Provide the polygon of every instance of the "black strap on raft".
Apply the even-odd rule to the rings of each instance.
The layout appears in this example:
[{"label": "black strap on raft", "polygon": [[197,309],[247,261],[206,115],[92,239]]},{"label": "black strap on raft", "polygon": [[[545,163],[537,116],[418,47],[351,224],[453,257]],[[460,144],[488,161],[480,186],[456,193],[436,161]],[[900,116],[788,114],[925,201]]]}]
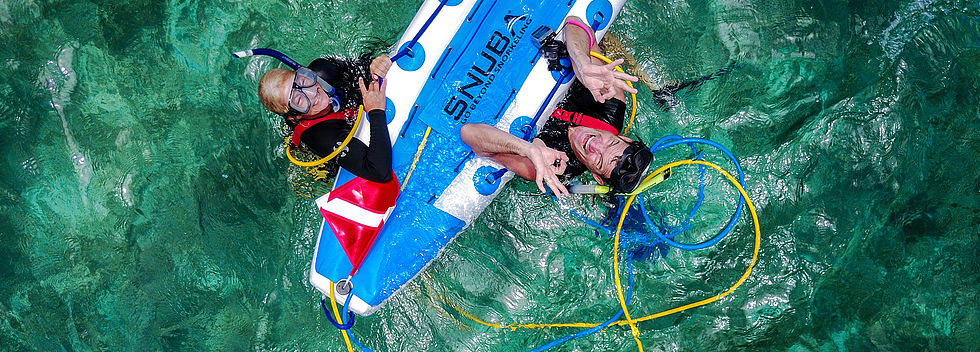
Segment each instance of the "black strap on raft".
[{"label": "black strap on raft", "polygon": [[348,311],[348,322],[345,324],[341,324],[335,321],[329,313],[325,304],[325,300],[321,298],[321,307],[324,313],[327,317],[330,322],[338,329],[343,330],[348,330],[354,325],[355,319],[353,312]]}]

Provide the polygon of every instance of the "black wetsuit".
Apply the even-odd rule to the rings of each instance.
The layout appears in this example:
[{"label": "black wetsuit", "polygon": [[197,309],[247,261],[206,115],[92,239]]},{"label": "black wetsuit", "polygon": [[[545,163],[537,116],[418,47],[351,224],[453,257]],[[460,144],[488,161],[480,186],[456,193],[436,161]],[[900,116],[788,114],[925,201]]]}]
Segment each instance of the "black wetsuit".
[{"label": "black wetsuit", "polygon": [[[356,176],[375,182],[381,183],[390,181],[392,177],[391,154],[391,144],[384,110],[377,109],[368,112],[367,116],[370,123],[370,147],[354,137],[338,156],[335,163],[331,162],[328,167],[331,171],[339,165]],[[358,77],[365,78],[366,85],[370,79],[367,68],[370,61],[365,55],[358,59],[324,58],[314,60],[308,67],[326,81],[345,94],[342,109],[356,109],[362,100],[357,81]],[[338,147],[350,132],[353,122],[340,119],[321,121],[306,129],[300,136],[301,141],[321,157],[330,154],[337,145]]]},{"label": "black wetsuit", "polygon": [[[577,81],[574,81],[563,101],[558,104],[558,108],[568,111],[585,114],[607,123],[620,132],[623,127],[626,108],[626,103],[616,98],[609,99],[604,103],[596,102],[589,90]],[[583,163],[577,159],[572,150],[568,135],[568,128],[574,125],[566,121],[549,117],[536,138],[540,139],[550,148],[566,153],[569,161],[564,173],[559,177],[562,182],[567,182],[588,170]]]}]

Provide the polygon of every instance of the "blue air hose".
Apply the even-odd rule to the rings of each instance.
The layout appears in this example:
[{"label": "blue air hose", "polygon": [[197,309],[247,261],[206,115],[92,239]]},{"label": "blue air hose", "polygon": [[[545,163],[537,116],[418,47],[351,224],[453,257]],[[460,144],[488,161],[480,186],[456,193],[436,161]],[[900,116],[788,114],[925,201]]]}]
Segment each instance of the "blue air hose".
[{"label": "blue air hose", "polygon": [[433,13],[427,20],[420,29],[417,33],[412,40],[410,40],[404,48],[391,58],[391,62],[394,62],[411,51],[411,47],[415,45],[426,30],[441,10],[446,4],[449,0],[441,0],[440,3]]},{"label": "blue air hose", "polygon": [[[690,210],[687,218],[679,225],[672,228],[668,237],[673,238],[675,235],[685,231],[691,227],[690,222],[699,209],[703,202],[705,185],[704,181],[705,171],[705,167],[701,165],[698,166],[699,174],[699,185],[696,203]],[[676,140],[683,139],[682,137],[675,135],[668,135],[655,142],[651,148],[651,152],[661,144],[669,140]],[[695,148],[694,143],[687,143],[693,152],[692,160],[702,160],[702,154]],[[641,212],[643,207],[641,202]],[[652,225],[648,223],[653,230]]]},{"label": "blue air hose", "polygon": [[[722,152],[731,160],[737,171],[739,183],[744,184],[744,175],[739,163],[732,153],[718,143],[709,140],[698,138],[685,138],[674,135],[661,138],[649,149],[654,153],[676,145],[687,144],[705,144],[716,148]],[[692,250],[703,249],[716,243],[725,237],[732,229],[739,218],[744,206],[744,199],[740,194],[738,204],[735,212],[732,217],[721,232],[711,239],[699,244],[687,244],[679,243],[670,239],[674,234],[666,236],[659,231],[654,231],[664,242],[674,247],[687,250]],[[652,228],[652,224],[646,212],[643,212],[648,225]],[[700,206],[700,200],[696,206]]]},{"label": "blue air hose", "polygon": [[[352,326],[354,322],[354,318],[353,314],[349,311],[349,304],[353,296],[353,294],[352,293],[348,293],[347,297],[343,306],[343,310],[344,312],[348,312],[348,316],[350,317],[350,322],[351,326]],[[344,315],[341,315],[342,322],[344,322],[344,324],[348,324],[347,323],[344,319]]]},{"label": "blue air hose", "polygon": [[[374,352],[363,345],[354,337],[353,333],[350,329],[346,329],[348,336],[352,342],[360,348],[361,350],[369,352]],[[350,318],[350,325],[352,326],[354,322],[354,318],[353,314],[348,311],[351,299],[353,297],[353,293],[349,293],[345,301],[343,308],[344,311],[347,311]]]},{"label": "blue air hose", "polygon": [[321,298],[321,307],[328,319],[337,329],[344,330],[349,330],[353,326],[354,322],[354,316],[353,312],[347,311],[350,321],[342,324],[335,321],[331,316],[325,305],[325,300]]},{"label": "blue air hose", "polygon": [[352,342],[356,345],[362,350],[368,352],[373,352],[372,350],[368,348],[363,345],[354,337],[353,333],[349,330],[348,332],[348,336]]},{"label": "blue air hose", "polygon": [[235,52],[232,55],[236,58],[238,58],[255,55],[264,55],[273,57],[279,60],[294,70],[302,66],[298,63],[287,56],[278,51],[272,49],[262,48],[257,48],[259,49],[254,49]]},{"label": "blue air hose", "polygon": [[[596,222],[589,219],[584,216],[573,210],[569,209],[568,211],[575,216],[585,223],[591,226],[595,227],[599,230],[601,230],[607,235],[612,235],[614,231]],[[556,196],[552,193],[552,197],[557,203],[558,201]]]}]

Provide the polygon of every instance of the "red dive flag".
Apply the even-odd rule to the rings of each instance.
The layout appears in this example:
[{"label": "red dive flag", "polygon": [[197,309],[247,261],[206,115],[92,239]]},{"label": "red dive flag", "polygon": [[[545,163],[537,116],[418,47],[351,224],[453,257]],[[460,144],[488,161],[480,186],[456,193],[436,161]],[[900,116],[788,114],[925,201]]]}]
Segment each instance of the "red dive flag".
[{"label": "red dive flag", "polygon": [[397,179],[393,175],[390,181],[383,183],[372,182],[358,177],[344,184],[316,200],[319,210],[332,230],[352,265],[351,276],[355,274],[372,246],[385,221],[393,209],[399,192],[399,185]]}]

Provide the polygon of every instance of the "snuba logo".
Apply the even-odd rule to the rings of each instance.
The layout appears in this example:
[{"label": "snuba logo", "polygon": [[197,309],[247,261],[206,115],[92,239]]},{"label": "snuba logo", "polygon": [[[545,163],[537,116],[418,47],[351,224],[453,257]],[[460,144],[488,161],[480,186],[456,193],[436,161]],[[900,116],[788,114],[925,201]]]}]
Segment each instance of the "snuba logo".
[{"label": "snuba logo", "polygon": [[461,123],[467,123],[471,114],[479,104],[505,63],[511,59],[511,54],[516,46],[524,36],[531,22],[530,16],[524,14],[520,16],[507,15],[503,18],[508,28],[503,32],[497,30],[492,33],[481,50],[470,68],[466,71],[466,76],[462,81],[462,85],[457,89],[457,93],[448,100],[443,110],[455,120]]}]

